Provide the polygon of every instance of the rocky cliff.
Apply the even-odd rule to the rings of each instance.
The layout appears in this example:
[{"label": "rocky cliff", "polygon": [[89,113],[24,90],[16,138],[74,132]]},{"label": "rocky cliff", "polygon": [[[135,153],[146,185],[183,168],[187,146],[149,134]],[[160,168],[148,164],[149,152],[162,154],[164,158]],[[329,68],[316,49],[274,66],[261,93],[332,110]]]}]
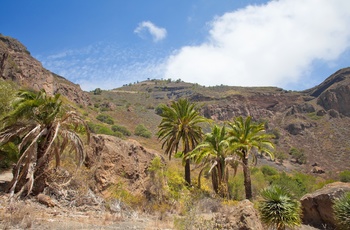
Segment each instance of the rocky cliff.
[{"label": "rocky cliff", "polygon": [[30,88],[36,90],[44,89],[51,95],[59,93],[65,96],[72,101],[85,106],[91,103],[88,95],[81,90],[80,86],[72,83],[64,78],[52,73],[44,68],[39,61],[32,57],[24,45],[15,39],[0,34],[0,77],[6,80],[11,80],[16,82],[24,88]]}]

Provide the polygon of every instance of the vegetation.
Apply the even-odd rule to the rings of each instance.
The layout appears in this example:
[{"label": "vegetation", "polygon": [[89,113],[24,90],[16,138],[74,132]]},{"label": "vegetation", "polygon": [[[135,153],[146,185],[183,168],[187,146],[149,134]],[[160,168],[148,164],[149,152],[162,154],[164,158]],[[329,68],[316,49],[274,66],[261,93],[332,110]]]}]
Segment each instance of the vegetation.
[{"label": "vegetation", "polygon": [[118,131],[114,131],[108,127],[104,125],[94,123],[90,122],[86,123],[88,124],[89,129],[92,133],[101,134],[109,135],[119,137],[123,137],[123,135],[122,133]]},{"label": "vegetation", "polygon": [[55,159],[55,168],[60,167],[60,160],[65,148],[69,146],[76,153],[78,161],[78,166],[82,165],[85,155],[83,142],[78,134],[82,124],[86,131],[88,129],[84,121],[73,111],[63,111],[60,99],[60,94],[53,97],[48,96],[44,90],[39,92],[25,91],[19,91],[13,103],[13,110],[6,116],[2,120],[4,127],[0,133],[0,140],[1,146],[7,143],[11,143],[18,144],[18,151],[20,156],[13,170],[14,176],[10,184],[10,192],[12,197],[16,192],[18,197],[25,191],[28,196],[33,190],[34,195],[42,192],[45,187],[45,182],[52,159]]},{"label": "vegetation", "polygon": [[301,211],[301,206],[299,201],[293,199],[291,194],[287,192],[287,190],[278,186],[272,186],[262,190],[260,194],[262,199],[259,203],[259,211],[261,216],[261,220],[266,224],[279,230],[283,230],[287,227],[293,227],[301,225],[301,217],[300,219]]},{"label": "vegetation", "polygon": [[340,181],[343,182],[350,182],[350,172],[349,170],[345,170],[339,173]]},{"label": "vegetation", "polygon": [[339,227],[339,229],[343,229],[346,230],[350,229],[350,192],[345,192],[340,198],[336,200],[335,201],[333,206],[335,219],[336,219],[337,227]]},{"label": "vegetation", "polygon": [[273,159],[274,155],[272,151],[274,147],[271,141],[273,137],[272,135],[265,132],[265,123],[259,123],[255,124],[251,122],[251,117],[243,118],[239,117],[232,121],[228,123],[230,129],[228,132],[228,138],[230,150],[239,157],[243,167],[245,192],[247,199],[252,199],[252,189],[249,166],[248,161],[251,156],[254,162],[257,162],[257,155],[253,152],[254,150],[258,152],[267,154]]},{"label": "vegetation", "polygon": [[305,164],[307,159],[306,158],[306,157],[303,150],[301,149],[299,149],[292,147],[289,152],[292,157],[296,162],[296,163],[301,164]]},{"label": "vegetation", "polygon": [[100,114],[95,118],[98,120],[104,123],[112,125],[114,124],[114,120],[113,119],[110,115],[104,114]]},{"label": "vegetation", "polygon": [[203,171],[210,166],[209,173],[211,173],[212,183],[213,188],[215,192],[223,197],[228,197],[228,169],[226,164],[227,160],[227,156],[228,144],[226,137],[226,131],[225,127],[221,127],[214,125],[211,133],[207,133],[204,138],[203,142],[198,145],[192,152],[189,156],[189,158],[193,158],[197,164],[202,163],[202,168],[199,174],[198,183],[199,188],[200,186],[200,178]]},{"label": "vegetation", "polygon": [[143,124],[140,124],[136,126],[134,133],[136,136],[140,136],[142,137],[149,138],[153,135],[152,134]]},{"label": "vegetation", "polygon": [[111,128],[113,132],[119,132],[126,136],[130,136],[131,134],[131,133],[126,127],[118,125],[113,125]]},{"label": "vegetation", "polygon": [[161,113],[162,120],[158,127],[159,129],[158,133],[158,137],[162,142],[162,148],[166,147],[165,148],[165,152],[169,157],[169,161],[173,153],[177,153],[179,148],[180,144],[182,145],[182,151],[178,155],[184,159],[185,163],[185,180],[188,185],[191,185],[191,180],[190,159],[186,158],[188,153],[192,151],[197,145],[201,141],[203,133],[200,124],[206,121],[206,119],[200,115],[198,110],[195,104],[190,103],[187,99],[180,99],[180,100],[171,104],[171,106],[162,106],[161,108],[163,112]]}]

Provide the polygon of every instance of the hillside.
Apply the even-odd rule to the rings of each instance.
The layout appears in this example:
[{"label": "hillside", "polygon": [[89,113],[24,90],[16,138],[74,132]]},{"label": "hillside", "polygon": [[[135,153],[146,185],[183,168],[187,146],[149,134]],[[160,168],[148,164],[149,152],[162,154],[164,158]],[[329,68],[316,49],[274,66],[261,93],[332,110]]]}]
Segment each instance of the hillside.
[{"label": "hillside", "polygon": [[[137,140],[146,147],[161,151],[160,145],[156,137],[157,127],[161,119],[156,113],[157,106],[162,103],[167,104],[171,101],[185,97],[198,104],[203,115],[217,122],[222,123],[238,116],[252,116],[255,120],[266,122],[267,130],[276,136],[275,142],[278,157],[284,160],[285,169],[300,169],[307,173],[311,171],[315,163],[325,171],[327,175],[331,176],[342,170],[349,169],[350,161],[350,144],[348,138],[350,127],[350,68],[339,70],[319,85],[301,92],[289,91],[274,87],[246,87],[224,86],[206,87],[181,81],[159,80],[154,79],[127,85],[113,90],[103,90],[99,93],[93,92],[83,92],[79,86],[43,68],[40,62],[31,56],[29,51],[16,39],[0,35],[0,74],[3,79],[13,81],[25,88],[44,89],[51,94],[60,93],[76,104],[75,108],[85,115],[86,119],[95,124],[101,123],[95,118],[100,114],[108,115],[113,119],[114,125],[122,126],[131,132],[131,138]],[[150,139],[132,135],[138,124],[142,124],[153,133]],[[290,149],[296,149],[306,157],[306,163],[301,164],[295,163],[290,154]],[[112,125],[102,124],[110,128]]]},{"label": "hillside", "polygon": [[[113,117],[117,122],[126,126],[132,131],[138,123],[145,124],[155,135],[160,119],[154,111],[161,102],[165,104],[185,96],[200,106],[203,115],[216,121],[222,123],[238,116],[251,116],[258,121],[265,121],[267,125],[267,130],[276,136],[275,142],[277,152],[279,157],[289,159],[284,161],[285,169],[299,169],[309,173],[316,164],[324,170],[330,176],[338,172],[349,168],[350,143],[347,138],[350,129],[348,101],[350,97],[349,91],[350,69],[348,68],[339,71],[318,86],[302,92],[288,91],[273,87],[235,87],[225,86],[205,87],[195,84],[191,84],[179,81],[159,80],[150,80],[107,91],[102,91],[101,95],[90,94],[92,102],[96,107]],[[296,164],[289,153],[293,148],[298,150],[306,156],[306,163]],[[152,141],[141,141],[146,145],[160,150],[156,140],[153,136]],[[103,107],[106,103],[113,104],[113,109],[107,110]]]}]

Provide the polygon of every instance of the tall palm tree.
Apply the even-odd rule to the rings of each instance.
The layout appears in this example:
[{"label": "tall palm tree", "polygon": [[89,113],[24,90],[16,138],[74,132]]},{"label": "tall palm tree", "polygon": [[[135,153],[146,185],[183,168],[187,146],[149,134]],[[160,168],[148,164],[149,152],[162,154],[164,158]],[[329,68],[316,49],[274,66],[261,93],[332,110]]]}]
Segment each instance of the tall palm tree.
[{"label": "tall palm tree", "polygon": [[252,198],[252,190],[250,173],[249,164],[249,157],[252,157],[253,162],[257,163],[257,157],[254,151],[256,151],[259,153],[264,153],[268,155],[273,159],[274,155],[272,151],[274,147],[271,141],[274,135],[267,134],[265,131],[265,127],[264,123],[252,123],[250,115],[246,119],[239,117],[228,123],[230,129],[228,131],[228,139],[230,144],[230,148],[233,153],[237,155],[240,159],[243,167],[244,179],[245,192],[247,200]]},{"label": "tall palm tree", "polygon": [[190,159],[185,156],[195,148],[197,144],[201,141],[203,133],[200,124],[207,120],[201,116],[195,104],[191,103],[186,99],[181,99],[176,102],[172,102],[170,106],[161,105],[161,111],[160,115],[162,119],[158,127],[158,137],[162,142],[162,148],[166,147],[165,148],[165,152],[169,157],[170,161],[172,154],[177,153],[180,146],[183,148],[179,155],[184,159],[185,163],[185,180],[187,185],[191,185],[190,164]]},{"label": "tall palm tree", "polygon": [[228,182],[228,170],[227,165],[228,157],[227,159],[228,142],[226,138],[226,131],[225,126],[221,127],[214,125],[211,132],[206,134],[203,141],[190,153],[188,157],[193,159],[197,164],[201,164],[202,169],[199,174],[198,180],[198,184],[200,188],[200,178],[203,170],[210,166],[209,172],[211,173],[212,179],[212,185],[215,192],[223,197],[228,197],[228,188],[227,190]]},{"label": "tall palm tree", "polygon": [[60,167],[60,158],[65,148],[70,146],[70,150],[76,153],[79,167],[82,164],[85,157],[83,142],[76,131],[83,125],[89,137],[89,132],[86,124],[74,111],[66,112],[62,111],[62,101],[59,99],[60,95],[55,95],[54,97],[48,96],[44,90],[39,92],[27,91],[20,91],[14,101],[13,106],[13,110],[1,120],[6,125],[0,132],[0,145],[3,145],[16,139],[18,143],[18,150],[20,157],[13,170],[13,178],[10,184],[10,188],[11,198],[16,192],[19,197],[25,190],[28,196],[32,192],[35,194],[42,192],[46,185],[47,172],[50,166],[50,162],[55,158],[55,168]]}]

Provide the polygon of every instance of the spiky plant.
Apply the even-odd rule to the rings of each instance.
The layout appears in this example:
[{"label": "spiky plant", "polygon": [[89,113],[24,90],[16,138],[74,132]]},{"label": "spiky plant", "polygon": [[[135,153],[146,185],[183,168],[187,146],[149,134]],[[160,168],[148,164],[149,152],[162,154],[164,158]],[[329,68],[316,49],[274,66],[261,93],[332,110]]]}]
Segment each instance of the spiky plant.
[{"label": "spiky plant", "polygon": [[262,190],[260,193],[262,199],[259,203],[259,210],[261,217],[261,219],[267,226],[276,228],[278,230],[283,230],[287,227],[292,228],[301,224],[301,206],[299,201],[295,200],[289,192],[282,188],[278,186],[271,186]]},{"label": "spiky plant", "polygon": [[336,219],[337,227],[339,227],[339,229],[349,230],[350,228],[350,192],[346,192],[348,193],[344,193],[340,198],[335,200],[333,207],[335,219]]}]

